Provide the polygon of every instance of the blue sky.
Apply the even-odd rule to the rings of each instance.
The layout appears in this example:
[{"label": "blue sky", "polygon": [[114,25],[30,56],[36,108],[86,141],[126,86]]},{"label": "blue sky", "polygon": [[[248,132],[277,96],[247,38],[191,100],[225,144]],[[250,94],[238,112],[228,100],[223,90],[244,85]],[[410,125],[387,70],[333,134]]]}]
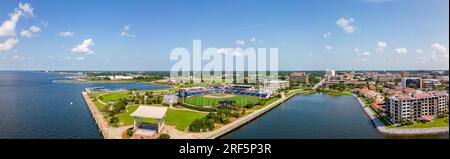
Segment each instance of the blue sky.
[{"label": "blue sky", "polygon": [[[323,70],[327,68],[342,70],[375,70],[448,69],[449,23],[449,1],[445,0],[289,0],[282,1],[256,0],[235,0],[219,1],[197,0],[186,1],[178,0],[154,0],[150,1],[138,0],[123,1],[89,0],[66,1],[36,0],[21,1],[10,0],[1,2],[0,9],[0,69],[110,70],[169,70],[176,61],[169,61],[170,51],[177,47],[191,48],[193,39],[202,40],[202,47],[258,47],[279,49],[279,69],[284,70]],[[17,21],[13,21],[12,14],[19,17]]]}]

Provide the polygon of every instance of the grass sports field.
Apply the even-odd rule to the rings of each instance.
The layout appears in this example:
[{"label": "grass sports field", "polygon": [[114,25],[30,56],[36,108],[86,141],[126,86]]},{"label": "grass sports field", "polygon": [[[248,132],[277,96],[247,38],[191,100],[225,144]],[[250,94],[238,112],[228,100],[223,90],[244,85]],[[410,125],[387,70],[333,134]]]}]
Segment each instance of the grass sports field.
[{"label": "grass sports field", "polygon": [[191,97],[186,99],[186,103],[189,104],[199,106],[212,106],[216,104],[218,104],[219,101],[226,99],[236,101],[236,104],[242,106],[246,105],[249,103],[256,104],[258,103],[258,99],[255,97],[245,96],[237,95],[233,95],[220,93],[217,93],[213,94],[208,94],[199,96]]}]

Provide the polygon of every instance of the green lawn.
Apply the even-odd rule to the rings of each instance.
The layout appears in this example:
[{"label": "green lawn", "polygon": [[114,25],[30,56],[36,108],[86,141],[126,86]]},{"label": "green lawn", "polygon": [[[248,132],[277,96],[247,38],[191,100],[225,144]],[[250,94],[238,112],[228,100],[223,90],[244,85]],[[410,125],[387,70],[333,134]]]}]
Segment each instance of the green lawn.
[{"label": "green lawn", "polygon": [[[208,114],[206,113],[202,113],[190,111],[182,110],[168,109],[168,110],[165,117],[165,124],[173,126],[175,126],[177,130],[183,131],[195,120],[206,116]],[[120,122],[122,126],[126,126],[131,125],[134,123],[134,118],[129,115],[134,112],[138,107],[138,105],[131,105],[127,107],[127,112],[120,114],[116,115],[119,119]],[[145,119],[144,117],[143,122],[157,124],[158,122],[157,120],[153,119]]]},{"label": "green lawn", "polygon": [[95,100],[94,103],[99,110],[103,110],[101,109],[105,107],[105,106],[97,100]]},{"label": "green lawn", "polygon": [[448,115],[446,118],[439,118],[435,119],[431,122],[427,123],[419,122],[415,122],[415,123],[411,125],[399,126],[391,126],[388,128],[427,128],[444,127],[448,127],[449,125],[448,121],[449,119]]},{"label": "green lawn", "polygon": [[208,114],[206,113],[202,113],[184,110],[182,110],[168,109],[165,119],[165,123],[168,125],[170,125],[175,126],[177,130],[182,131],[183,131],[188,128],[191,123],[197,119],[205,117]]},{"label": "green lawn", "polygon": [[335,90],[328,89],[324,90],[320,90],[319,92],[332,96],[340,96],[349,95],[353,92],[350,90],[345,90],[339,91],[341,90]]},{"label": "green lawn", "polygon": [[110,93],[100,96],[102,97],[102,101],[106,103],[109,102],[114,102],[120,99],[121,98],[129,98],[129,96],[128,92],[112,92],[114,93]]},{"label": "green lawn", "polygon": [[226,99],[236,101],[236,104],[242,106],[243,106],[249,103],[256,104],[258,103],[258,99],[254,97],[245,96],[235,95],[234,97],[230,98],[224,98],[220,99],[212,98],[208,98],[203,96],[199,96],[188,98],[186,99],[186,103],[193,105],[200,106],[211,106],[217,104],[218,104],[218,102],[223,100]]}]

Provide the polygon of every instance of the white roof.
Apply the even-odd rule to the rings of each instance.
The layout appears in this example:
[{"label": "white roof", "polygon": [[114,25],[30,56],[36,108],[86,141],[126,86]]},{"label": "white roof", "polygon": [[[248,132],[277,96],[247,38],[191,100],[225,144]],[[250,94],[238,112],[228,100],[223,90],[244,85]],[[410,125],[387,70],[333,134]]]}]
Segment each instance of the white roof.
[{"label": "white roof", "polygon": [[133,117],[147,118],[156,119],[163,119],[167,111],[167,109],[166,107],[162,107],[146,106],[141,105],[136,109],[137,110],[130,115]]}]

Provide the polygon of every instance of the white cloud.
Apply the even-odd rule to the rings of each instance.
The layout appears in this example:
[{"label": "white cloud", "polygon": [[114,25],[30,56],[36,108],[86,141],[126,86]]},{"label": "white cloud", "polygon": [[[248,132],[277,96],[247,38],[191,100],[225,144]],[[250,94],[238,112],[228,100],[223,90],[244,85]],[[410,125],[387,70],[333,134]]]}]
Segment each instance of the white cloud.
[{"label": "white cloud", "polygon": [[438,53],[442,55],[446,58],[449,58],[449,52],[448,52],[446,47],[440,44],[436,43],[435,43],[431,45],[433,52]]},{"label": "white cloud", "polygon": [[425,52],[421,49],[416,49],[416,53],[422,53]]},{"label": "white cloud", "polygon": [[223,55],[227,54],[227,50],[225,48],[221,48],[217,50],[218,55],[219,54],[223,54]]},{"label": "white cloud", "polygon": [[23,11],[26,15],[33,17],[34,15],[33,10],[35,9],[31,7],[31,4],[27,3],[21,4],[23,3],[19,3],[19,9]]},{"label": "white cloud", "polygon": [[240,45],[241,46],[245,45],[245,41],[243,40],[236,40],[236,45]]},{"label": "white cloud", "polygon": [[255,37],[254,36],[251,40],[250,38],[250,42],[256,42],[257,41]]},{"label": "white cloud", "polygon": [[85,57],[77,57],[77,60],[80,61],[84,61],[85,59]]},{"label": "white cloud", "polygon": [[405,48],[396,48],[395,50],[396,54],[401,55],[409,53],[407,52],[409,51]]},{"label": "white cloud", "polygon": [[93,52],[89,47],[94,44],[93,40],[90,38],[83,41],[83,42],[72,49],[71,51],[75,53],[85,53],[89,55],[90,54],[94,54],[94,50]]},{"label": "white cloud", "polygon": [[3,36],[14,36],[16,35],[16,31],[15,31],[18,20],[19,21],[21,14],[22,16],[22,11],[18,10],[15,10],[15,12],[10,14],[10,19],[3,22],[1,26],[0,24],[0,37]]},{"label": "white cloud", "polygon": [[348,18],[350,19],[342,18],[340,19],[335,23],[339,26],[347,33],[352,33],[356,31],[357,30],[357,26],[353,25],[354,21],[355,22],[354,18]]},{"label": "white cloud", "polygon": [[363,51],[365,52],[359,53],[358,54],[359,57],[364,57],[372,55],[371,54],[371,53],[367,51]]},{"label": "white cloud", "polygon": [[378,40],[377,45],[376,51],[379,52],[384,52],[385,48],[387,47],[387,43],[383,41],[379,41]]},{"label": "white cloud", "polygon": [[363,52],[362,55],[364,56],[368,56],[372,53],[368,52]]},{"label": "white cloud", "polygon": [[325,46],[325,50],[332,50],[334,48],[331,46]]},{"label": "white cloud", "polygon": [[129,33],[130,27],[130,25],[125,25],[123,30],[120,34],[120,36],[125,37],[129,37],[134,38],[137,37],[133,34]]},{"label": "white cloud", "polygon": [[22,30],[20,33],[20,35],[25,37],[30,38],[34,35],[32,34],[35,33],[42,31],[41,30],[38,26],[33,26],[35,25],[31,26],[28,30]]},{"label": "white cloud", "polygon": [[358,48],[354,48],[354,52],[358,53],[360,50]]},{"label": "white cloud", "polygon": [[20,40],[13,38],[9,38],[11,39],[7,39],[5,42],[1,43],[0,44],[0,52],[4,52],[9,51],[14,48],[14,47],[19,41]]},{"label": "white cloud", "polygon": [[65,31],[67,32],[61,32],[60,31],[59,36],[64,37],[72,37],[76,34],[75,33],[70,31]]},{"label": "white cloud", "polygon": [[329,32],[325,33],[323,35],[324,38],[329,39],[331,38],[331,33]]},{"label": "white cloud", "polygon": [[239,57],[243,55],[242,54],[239,50],[235,50],[232,55],[233,56]]}]

